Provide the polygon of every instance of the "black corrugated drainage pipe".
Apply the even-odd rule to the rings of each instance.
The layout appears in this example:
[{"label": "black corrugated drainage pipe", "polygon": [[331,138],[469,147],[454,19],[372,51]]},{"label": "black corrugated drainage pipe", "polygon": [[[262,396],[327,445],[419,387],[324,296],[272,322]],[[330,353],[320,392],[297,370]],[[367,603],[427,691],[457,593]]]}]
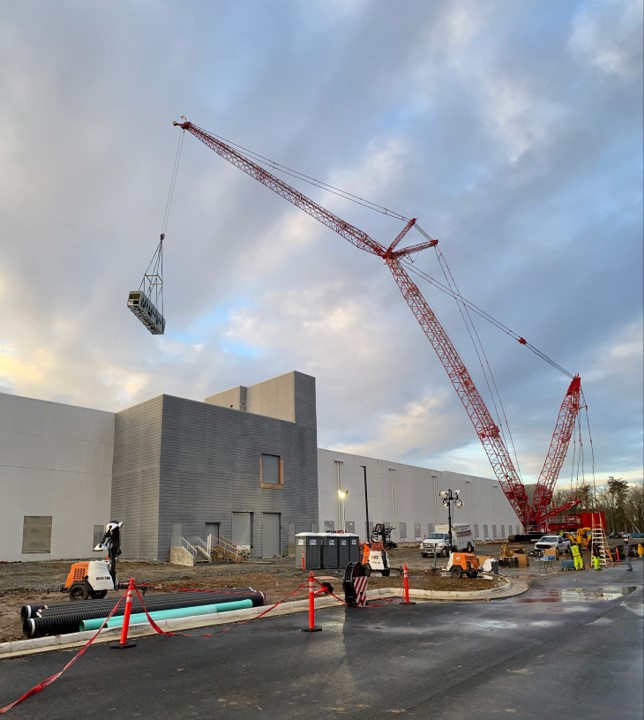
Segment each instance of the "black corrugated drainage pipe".
[{"label": "black corrugated drainage pipe", "polygon": [[[27,613],[33,614],[35,606],[25,606],[21,612],[23,618],[23,633],[28,639],[49,635],[77,632],[81,621],[106,617],[116,605],[116,600],[89,600],[64,603],[53,606],[42,607],[35,611],[35,617],[28,617]],[[266,600],[264,594],[251,588],[239,589],[240,588],[196,593],[181,593],[147,596],[145,600],[145,607],[148,611],[165,610],[250,599],[254,606],[262,606]],[[136,597],[132,603],[132,613],[144,612],[143,606]],[[125,603],[121,602],[113,616],[124,615]],[[30,611],[25,610],[30,607]]]}]

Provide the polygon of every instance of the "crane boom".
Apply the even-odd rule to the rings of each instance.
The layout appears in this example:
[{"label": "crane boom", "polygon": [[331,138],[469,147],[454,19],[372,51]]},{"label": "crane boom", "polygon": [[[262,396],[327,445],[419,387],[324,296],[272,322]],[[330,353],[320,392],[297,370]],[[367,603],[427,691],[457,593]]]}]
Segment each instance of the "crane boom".
[{"label": "crane boom", "polygon": [[172,123],[190,133],[226,160],[346,239],[359,249],[382,258],[389,268],[404,298],[437,354],[473,425],[491,464],[494,474],[510,504],[525,527],[533,524],[535,518],[542,520],[556,511],[546,512],[546,508],[552,497],[552,491],[567,450],[579,405],[580,382],[577,375],[577,391],[570,393],[575,381],[571,384],[559,414],[557,425],[538,485],[539,501],[531,507],[523,483],[512,461],[499,429],[451,340],[422,294],[400,262],[401,258],[436,245],[437,241],[418,228],[428,240],[399,250],[397,246],[417,221],[412,218],[387,248],[363,231],[340,218],[275,176],[217,137],[188,121],[176,122]]},{"label": "crane boom", "polygon": [[396,257],[386,260],[403,296],[433,347],[445,369],[474,427],[487,455],[495,475],[506,497],[521,521],[529,516],[529,505],[524,486],[515,468],[499,430],[456,349],[434,313],[415,283],[411,279]]},{"label": "crane boom", "polygon": [[575,375],[568,388],[560,409],[547,455],[536,486],[534,497],[529,518],[529,525],[539,527],[548,516],[562,512],[572,506],[558,508],[547,514],[546,510],[552,499],[554,488],[567,452],[577,416],[579,412],[581,401],[581,380],[579,375]]}]

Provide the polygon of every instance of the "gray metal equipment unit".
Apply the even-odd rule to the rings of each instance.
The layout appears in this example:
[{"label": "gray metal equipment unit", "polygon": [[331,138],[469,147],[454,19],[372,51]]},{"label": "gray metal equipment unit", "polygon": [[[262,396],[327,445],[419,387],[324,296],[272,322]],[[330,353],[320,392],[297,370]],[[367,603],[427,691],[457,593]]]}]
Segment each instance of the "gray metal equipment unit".
[{"label": "gray metal equipment unit", "polygon": [[165,319],[149,297],[143,291],[139,290],[130,292],[128,298],[128,307],[148,329],[151,334],[163,334],[165,326]]},{"label": "gray metal equipment unit", "polygon": [[322,544],[323,538],[321,534],[315,533],[300,533],[295,536],[296,541],[295,564],[296,568],[304,570],[318,569],[322,568]]},{"label": "gray metal equipment unit", "polygon": [[322,563],[321,567],[325,569],[336,569],[339,567],[338,560],[338,534],[334,533],[325,533],[322,537]]}]

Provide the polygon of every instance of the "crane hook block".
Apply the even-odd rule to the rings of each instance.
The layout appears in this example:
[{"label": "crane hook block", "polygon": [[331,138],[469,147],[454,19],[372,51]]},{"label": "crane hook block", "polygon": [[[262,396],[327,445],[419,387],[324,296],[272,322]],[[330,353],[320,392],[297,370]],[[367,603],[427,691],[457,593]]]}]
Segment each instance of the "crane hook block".
[{"label": "crane hook block", "polygon": [[130,291],[127,304],[129,309],[133,312],[149,331],[152,335],[163,335],[165,326],[165,319],[151,300],[141,289],[134,291]]}]

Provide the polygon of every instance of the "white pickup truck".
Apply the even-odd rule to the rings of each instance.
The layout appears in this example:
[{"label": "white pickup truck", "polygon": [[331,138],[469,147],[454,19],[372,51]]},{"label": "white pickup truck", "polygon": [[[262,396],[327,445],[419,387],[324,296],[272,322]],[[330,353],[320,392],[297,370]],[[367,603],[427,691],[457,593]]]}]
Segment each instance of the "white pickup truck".
[{"label": "white pickup truck", "polygon": [[570,540],[560,535],[544,535],[536,542],[535,547],[538,550],[553,549],[557,549],[560,554],[570,552],[570,547],[571,545]]},{"label": "white pickup truck", "polygon": [[450,553],[450,545],[454,551],[471,552],[474,550],[475,541],[469,524],[452,524],[452,540],[450,544],[449,530],[448,525],[437,525],[434,532],[427,535],[420,544],[420,549],[422,557],[428,557],[436,555],[441,555],[446,558]]}]

